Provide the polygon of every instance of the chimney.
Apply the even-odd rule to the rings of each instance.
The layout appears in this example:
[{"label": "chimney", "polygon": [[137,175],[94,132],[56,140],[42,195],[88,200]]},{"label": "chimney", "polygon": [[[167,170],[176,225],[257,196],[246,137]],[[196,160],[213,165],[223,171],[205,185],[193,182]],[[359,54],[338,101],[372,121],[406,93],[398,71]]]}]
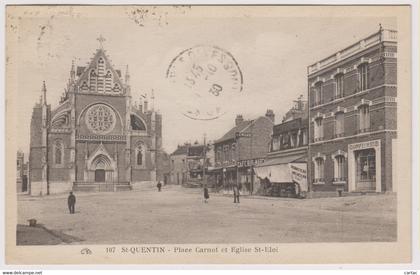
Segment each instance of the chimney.
[{"label": "chimney", "polygon": [[237,126],[243,122],[244,120],[242,115],[238,114],[236,117],[235,122],[235,126]]},{"label": "chimney", "polygon": [[264,115],[268,118],[274,123],[275,117],[273,110],[269,109],[265,112],[267,113]]}]

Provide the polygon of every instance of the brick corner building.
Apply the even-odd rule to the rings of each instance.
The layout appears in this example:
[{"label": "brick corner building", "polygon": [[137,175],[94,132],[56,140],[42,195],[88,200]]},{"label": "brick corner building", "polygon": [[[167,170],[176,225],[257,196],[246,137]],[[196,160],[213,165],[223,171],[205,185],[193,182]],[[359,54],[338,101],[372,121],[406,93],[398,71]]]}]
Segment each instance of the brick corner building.
[{"label": "brick corner building", "polygon": [[275,115],[273,111],[269,109],[264,116],[261,116],[253,120],[244,120],[242,115],[237,115],[235,122],[235,126],[228,131],[220,138],[214,142],[215,166],[213,171],[216,184],[218,187],[222,187],[226,191],[231,191],[234,184],[239,182],[242,186],[242,193],[247,194],[252,194],[257,192],[261,182],[256,178],[253,167],[264,161],[269,149],[273,126],[275,119]]},{"label": "brick corner building", "polygon": [[379,28],[379,31],[323,59],[308,67],[308,85],[310,140],[308,164],[308,177],[310,190],[313,195],[319,191],[332,193],[351,192],[395,192],[396,188],[393,184],[393,163],[392,153],[395,148],[397,133],[397,31]]}]

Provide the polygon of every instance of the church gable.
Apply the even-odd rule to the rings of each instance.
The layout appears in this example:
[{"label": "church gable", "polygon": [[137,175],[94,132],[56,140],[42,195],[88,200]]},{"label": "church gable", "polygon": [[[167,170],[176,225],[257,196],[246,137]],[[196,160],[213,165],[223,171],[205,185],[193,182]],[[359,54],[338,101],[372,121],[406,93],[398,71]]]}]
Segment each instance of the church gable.
[{"label": "church gable", "polygon": [[85,67],[83,71],[80,75],[77,84],[80,92],[92,93],[105,94],[124,94],[124,87],[122,82],[120,78],[120,73],[114,70],[105,53],[103,49],[98,49],[95,55],[89,65]]}]

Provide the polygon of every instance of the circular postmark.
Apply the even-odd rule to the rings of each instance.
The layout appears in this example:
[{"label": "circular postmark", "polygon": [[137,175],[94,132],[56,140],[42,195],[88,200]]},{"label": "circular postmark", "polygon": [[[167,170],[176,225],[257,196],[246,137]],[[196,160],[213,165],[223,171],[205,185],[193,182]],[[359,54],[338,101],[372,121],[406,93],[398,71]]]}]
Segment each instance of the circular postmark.
[{"label": "circular postmark", "polygon": [[243,89],[243,77],[237,61],[228,51],[215,46],[200,45],[185,50],[178,54],[171,62],[167,70],[166,76],[171,86],[179,94],[177,103],[181,108],[182,114],[192,119],[201,120],[210,120],[215,119],[226,113],[226,108],[232,103],[231,100]]}]

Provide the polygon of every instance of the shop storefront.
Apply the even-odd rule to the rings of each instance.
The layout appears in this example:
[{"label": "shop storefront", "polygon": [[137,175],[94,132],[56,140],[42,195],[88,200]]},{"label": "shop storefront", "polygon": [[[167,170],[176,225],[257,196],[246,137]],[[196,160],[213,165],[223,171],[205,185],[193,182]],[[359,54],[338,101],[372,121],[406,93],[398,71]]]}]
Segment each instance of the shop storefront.
[{"label": "shop storefront", "polygon": [[381,140],[374,140],[365,142],[350,144],[348,146],[348,154],[349,158],[348,163],[349,187],[349,192],[381,192]]}]

